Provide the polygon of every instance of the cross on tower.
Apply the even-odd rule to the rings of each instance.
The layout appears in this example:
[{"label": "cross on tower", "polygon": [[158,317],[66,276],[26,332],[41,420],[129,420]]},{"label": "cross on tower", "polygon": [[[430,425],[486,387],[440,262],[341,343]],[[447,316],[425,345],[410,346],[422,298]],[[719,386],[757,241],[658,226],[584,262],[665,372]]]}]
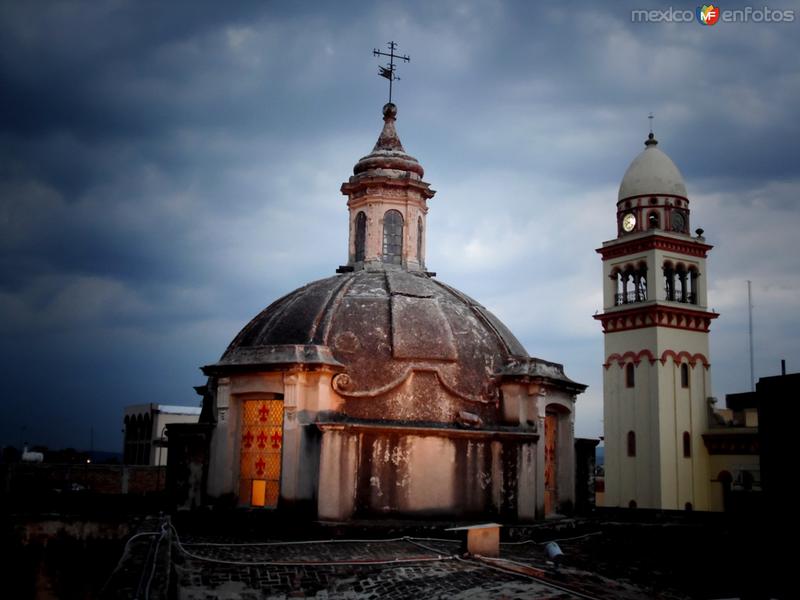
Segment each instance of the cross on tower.
[{"label": "cross on tower", "polygon": [[653,124],[654,116],[652,112],[650,112],[648,116],[648,118],[650,122],[650,134],[653,134]]},{"label": "cross on tower", "polygon": [[406,55],[399,55],[394,52],[398,45],[393,40],[386,44],[390,50],[389,54],[375,49],[374,48],[373,53],[374,56],[385,56],[391,58],[387,66],[379,66],[379,75],[389,80],[389,103],[392,103],[392,84],[394,80],[399,80],[395,73],[396,66],[394,61],[397,59],[402,60],[406,62],[410,62],[410,57]]}]

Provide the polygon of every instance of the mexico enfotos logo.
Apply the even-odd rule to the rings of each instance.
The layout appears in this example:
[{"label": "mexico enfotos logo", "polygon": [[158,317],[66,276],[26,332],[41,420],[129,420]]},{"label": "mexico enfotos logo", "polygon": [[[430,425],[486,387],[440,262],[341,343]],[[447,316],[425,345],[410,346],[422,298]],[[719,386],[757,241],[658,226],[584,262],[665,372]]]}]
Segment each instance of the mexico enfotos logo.
[{"label": "mexico enfotos logo", "polygon": [[795,21],[796,15],[794,10],[773,9],[767,6],[759,7],[748,6],[740,9],[723,9],[713,4],[697,6],[695,11],[670,7],[662,9],[636,10],[631,10],[631,21],[645,23],[689,23],[694,21],[704,26],[713,26],[719,23],[790,23]]}]

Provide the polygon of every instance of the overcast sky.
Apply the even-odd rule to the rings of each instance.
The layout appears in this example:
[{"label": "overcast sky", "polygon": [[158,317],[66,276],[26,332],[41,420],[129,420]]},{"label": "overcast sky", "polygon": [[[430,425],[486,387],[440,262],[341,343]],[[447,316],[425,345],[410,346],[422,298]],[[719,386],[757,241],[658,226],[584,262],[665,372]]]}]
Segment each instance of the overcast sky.
[{"label": "overcast sky", "polygon": [[592,315],[601,308],[601,261],[594,249],[615,236],[615,205],[620,178],[642,148],[652,110],[659,147],[671,156],[686,179],[694,228],[704,227],[709,244],[709,302],[722,316],[712,324],[711,359],[715,396],[749,389],[746,280],[753,281],[756,377],[777,374],[783,357],[791,371],[800,371],[798,300],[800,293],[800,118],[800,5],[770,1],[769,7],[795,10],[794,23],[633,23],[630,11],[664,4],[561,2],[549,8],[523,1],[119,2],[0,2],[0,359],[2,365],[0,443],[87,447],[93,426],[95,449],[120,450],[123,406],[136,403],[198,404],[192,387],[205,381],[197,367],[216,361],[240,328],[271,301],[309,281],[329,276],[347,259],[347,209],[338,188],[377,140],[387,89],[371,51],[393,39],[412,61],[400,66],[395,92],[399,134],[407,151],[420,160],[437,195],[430,203],[427,264],[439,278],[481,301],[510,327],[532,355],[564,364],[568,376],[591,387],[578,400],[576,434],[601,435],[603,335]]}]

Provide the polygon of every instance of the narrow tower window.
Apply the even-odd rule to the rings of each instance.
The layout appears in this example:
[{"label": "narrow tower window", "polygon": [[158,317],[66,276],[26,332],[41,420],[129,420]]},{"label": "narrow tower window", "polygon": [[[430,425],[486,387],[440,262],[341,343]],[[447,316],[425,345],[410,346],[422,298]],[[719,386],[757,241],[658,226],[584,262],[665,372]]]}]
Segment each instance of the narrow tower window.
[{"label": "narrow tower window", "polygon": [[402,264],[403,219],[402,215],[397,210],[389,210],[384,215],[383,238],[383,262],[394,264]]},{"label": "narrow tower window", "polygon": [[420,267],[424,267],[423,252],[423,224],[422,217],[419,217],[418,220],[417,243],[417,259]]},{"label": "narrow tower window", "polygon": [[689,270],[691,293],[689,299],[691,304],[698,304],[698,294],[697,281],[699,274],[695,267],[691,267]]},{"label": "narrow tower window", "polygon": [[658,213],[655,211],[651,211],[648,215],[648,229],[655,229],[660,227],[660,222]]},{"label": "narrow tower window", "polygon": [[635,368],[633,363],[628,363],[626,366],[626,387],[631,388],[635,387]]},{"label": "narrow tower window", "polygon": [[681,376],[681,388],[689,388],[689,367],[687,363],[682,363],[680,368]]},{"label": "narrow tower window", "polygon": [[671,263],[665,263],[663,268],[665,283],[666,300],[672,301],[676,299],[675,290],[675,272]]},{"label": "narrow tower window", "polygon": [[356,216],[355,231],[355,261],[360,262],[365,260],[366,228],[367,219],[364,212],[360,211]]},{"label": "narrow tower window", "polygon": [[639,264],[634,274],[635,286],[635,298],[636,302],[647,301],[647,269],[646,264]]},{"label": "narrow tower window", "polygon": [[691,457],[691,438],[689,432],[684,431],[683,434],[683,456],[687,458]]},{"label": "narrow tower window", "polygon": [[687,285],[687,273],[685,267],[680,263],[676,269],[677,280],[676,283],[680,288],[680,292],[676,291],[674,300],[684,303],[689,302],[689,295]]},{"label": "narrow tower window", "polygon": [[629,431],[627,435],[627,457],[636,457],[636,436],[634,431]]}]

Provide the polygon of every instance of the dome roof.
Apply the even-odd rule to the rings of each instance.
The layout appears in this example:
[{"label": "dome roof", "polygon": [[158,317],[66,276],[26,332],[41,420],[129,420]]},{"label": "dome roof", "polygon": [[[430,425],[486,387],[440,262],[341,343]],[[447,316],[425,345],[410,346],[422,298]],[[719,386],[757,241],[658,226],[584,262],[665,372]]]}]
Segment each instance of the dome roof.
[{"label": "dome roof", "polygon": [[651,133],[645,143],[646,147],[633,161],[628,168],[621,182],[618,195],[618,201],[635,196],[650,195],[672,195],[687,198],[687,193],[683,177],[669,156],[657,148],[657,141]]},{"label": "dome roof", "polygon": [[373,396],[392,389],[404,381],[410,371],[424,371],[437,378],[442,386],[455,396],[485,402],[494,398],[491,382],[494,373],[529,357],[523,346],[493,314],[468,296],[422,273],[399,270],[368,271],[363,270],[343,274],[310,283],[276,301],[253,319],[235,338],[216,365],[208,367],[208,371],[263,370],[289,363],[325,364],[347,371],[337,390],[346,397]]},{"label": "dome roof", "polygon": [[419,180],[424,176],[424,171],[417,159],[406,153],[399,139],[395,125],[397,113],[397,106],[391,102],[383,106],[384,124],[382,131],[371,153],[358,161],[354,168],[354,176],[351,180],[364,177],[385,176],[400,178],[409,178]]}]

